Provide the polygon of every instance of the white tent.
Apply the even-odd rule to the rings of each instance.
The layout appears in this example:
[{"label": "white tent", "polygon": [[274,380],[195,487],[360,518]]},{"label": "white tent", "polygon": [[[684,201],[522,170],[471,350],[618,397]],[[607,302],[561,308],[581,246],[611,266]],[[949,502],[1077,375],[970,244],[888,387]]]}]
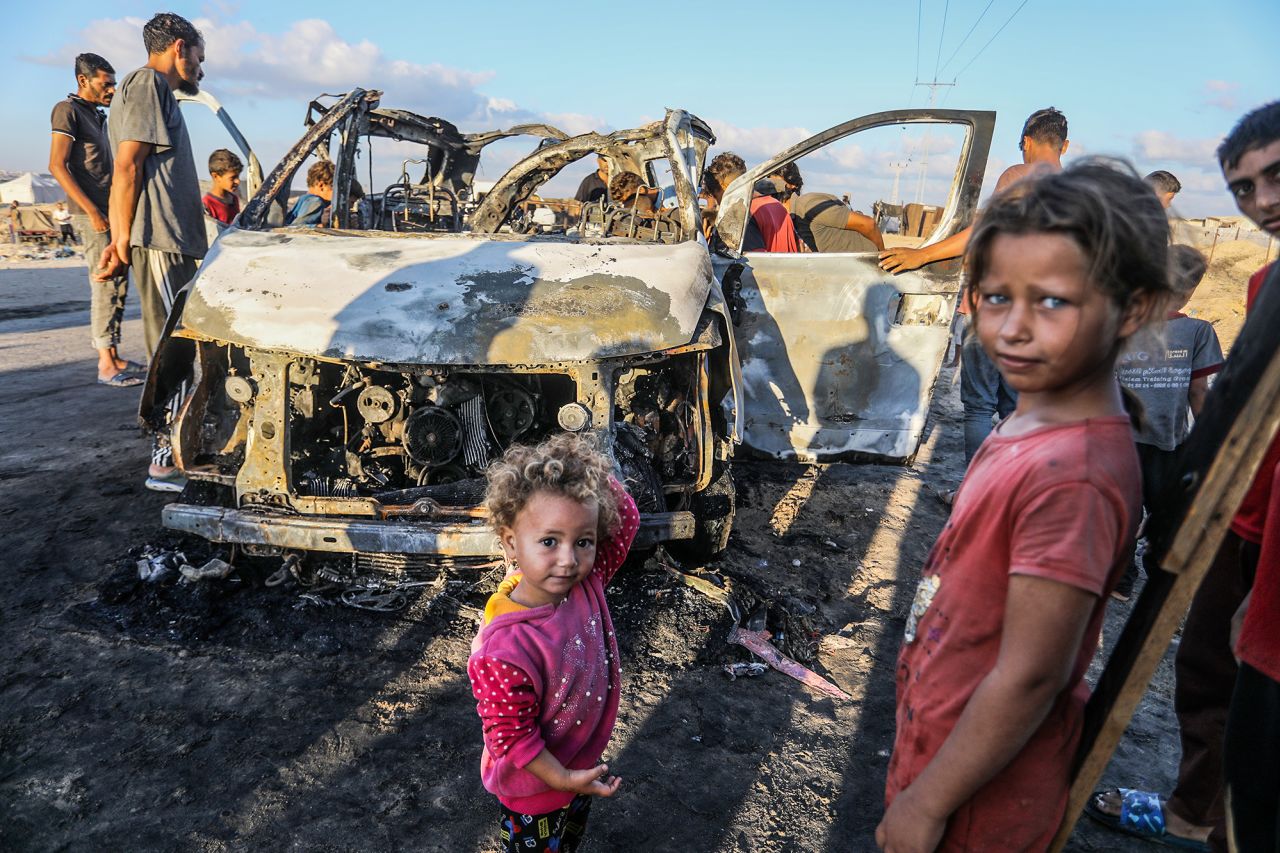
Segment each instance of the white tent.
[{"label": "white tent", "polygon": [[66,194],[51,175],[26,172],[11,180],[0,184],[0,203],[7,204],[15,199],[24,204],[51,203],[66,200]]}]

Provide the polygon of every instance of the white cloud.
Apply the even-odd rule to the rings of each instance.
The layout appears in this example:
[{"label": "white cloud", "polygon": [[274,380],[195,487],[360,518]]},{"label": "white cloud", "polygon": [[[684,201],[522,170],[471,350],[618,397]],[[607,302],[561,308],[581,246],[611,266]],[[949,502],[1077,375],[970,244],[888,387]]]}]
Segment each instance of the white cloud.
[{"label": "white cloud", "polygon": [[[609,126],[603,118],[586,114],[570,112],[549,112],[542,115],[544,121],[572,136],[594,131],[601,132],[608,132]],[[637,127],[645,122],[639,121]]]},{"label": "white cloud", "polygon": [[1193,169],[1177,173],[1177,177],[1182,185],[1184,192],[1195,192],[1213,194],[1226,192],[1226,186],[1225,181],[1220,170],[1216,168],[1212,170]]},{"label": "white cloud", "polygon": [[[385,92],[384,103],[427,114],[439,115],[461,125],[491,127],[494,123],[521,122],[539,118],[538,114],[522,108],[509,99],[488,96],[479,89],[494,78],[492,72],[463,69],[436,63],[425,64],[389,57],[373,41],[348,42],[324,19],[297,20],[280,33],[263,32],[247,21],[198,18],[192,21],[203,32],[206,42],[205,83],[213,92],[292,101],[312,98],[323,92],[343,92],[357,86],[380,88]],[[70,67],[75,54],[87,49],[101,54],[115,65],[120,76],[146,61],[141,36],[144,19],[130,17],[91,21],[71,44],[31,61]]]},{"label": "white cloud", "polygon": [[765,127],[743,128],[720,120],[712,119],[707,122],[712,128],[717,138],[715,151],[732,151],[743,157],[749,167],[772,157],[788,147],[813,135],[812,131],[802,127],[787,127],[781,128]]},{"label": "white cloud", "polygon": [[1239,83],[1220,80],[1207,80],[1203,87],[1205,97],[1201,104],[1231,112],[1235,112],[1238,107],[1238,101],[1237,94],[1240,87]]},{"label": "white cloud", "polygon": [[1135,157],[1141,162],[1162,161],[1202,168],[1216,164],[1216,149],[1219,141],[1212,139],[1184,139],[1165,131],[1149,130],[1138,133],[1134,138]]}]

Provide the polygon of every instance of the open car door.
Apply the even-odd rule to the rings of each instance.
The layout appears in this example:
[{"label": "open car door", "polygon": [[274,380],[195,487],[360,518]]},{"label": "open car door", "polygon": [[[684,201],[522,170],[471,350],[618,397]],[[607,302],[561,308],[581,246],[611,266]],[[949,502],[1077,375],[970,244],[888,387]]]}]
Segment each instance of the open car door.
[{"label": "open car door", "polygon": [[[881,270],[871,242],[864,242],[865,251],[737,254],[742,248],[756,182],[794,161],[803,172],[804,191],[850,189],[855,204],[872,210],[887,247],[924,245],[942,240],[970,225],[976,211],[994,127],[994,111],[918,109],[881,112],[845,122],[795,145],[736,179],[726,190],[720,204],[717,233],[727,250],[713,257],[738,323],[735,332],[744,381],[743,444],[754,453],[776,458],[818,462],[844,459],[911,460],[921,441],[935,380],[950,340],[950,326],[960,285],[960,260],[953,259],[894,276]],[[899,204],[902,184],[915,191],[915,204]],[[824,196],[846,214],[850,212],[836,195]],[[866,145],[869,131],[885,145]]]},{"label": "open car door", "polygon": [[223,125],[241,153],[245,157],[246,167],[245,184],[247,189],[246,198],[252,198],[263,182],[263,171],[259,160],[246,139],[225,109],[215,97],[204,89],[195,94],[188,93],[175,89],[174,94],[180,104],[188,102],[198,103],[208,108]]},{"label": "open car door", "polygon": [[[180,105],[187,103],[196,103],[208,108],[221,123],[245,159],[246,169],[244,184],[247,190],[243,198],[251,199],[263,183],[263,172],[259,159],[240,130],[221,103],[209,91],[201,89],[196,95],[175,89],[174,94]],[[227,226],[212,217],[206,211],[204,219],[208,241],[211,245]]]}]

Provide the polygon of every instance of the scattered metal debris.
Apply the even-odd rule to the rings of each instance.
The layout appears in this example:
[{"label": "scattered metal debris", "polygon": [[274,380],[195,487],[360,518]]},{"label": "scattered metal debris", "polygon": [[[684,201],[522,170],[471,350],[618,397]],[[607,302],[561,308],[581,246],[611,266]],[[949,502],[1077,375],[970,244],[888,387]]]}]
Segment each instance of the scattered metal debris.
[{"label": "scattered metal debris", "polygon": [[334,605],[333,601],[317,593],[311,592],[303,592],[298,597],[298,601],[294,604],[294,609],[302,609],[308,606],[325,607],[329,607]]},{"label": "scattered metal debris", "polygon": [[735,680],[739,677],[757,677],[767,672],[769,668],[766,664],[758,662],[738,662],[724,665],[723,670],[728,676],[731,681]]},{"label": "scattered metal debris", "polygon": [[779,652],[770,642],[771,634],[767,631],[754,631],[744,629],[735,624],[729,632],[728,641],[743,646],[760,658],[771,667],[822,693],[839,699],[852,700],[851,696],[828,680]]},{"label": "scattered metal debris", "polygon": [[407,597],[400,587],[382,591],[355,589],[342,590],[338,599],[344,604],[354,608],[374,611],[387,612],[397,611],[404,608],[408,601]]},{"label": "scattered metal debris", "polygon": [[701,569],[694,572],[685,571],[674,564],[661,546],[657,551],[654,558],[658,566],[668,572],[681,582],[716,600],[727,604],[734,590],[731,580],[709,570]]},{"label": "scattered metal debris", "polygon": [[176,575],[180,567],[188,562],[186,556],[180,551],[153,551],[148,547],[137,561],[138,576],[143,581],[149,583],[157,583],[171,578]]},{"label": "scattered metal debris", "polygon": [[233,569],[229,563],[218,558],[213,558],[198,568],[192,566],[184,562],[179,569],[183,578],[189,581],[218,580],[227,578]]}]

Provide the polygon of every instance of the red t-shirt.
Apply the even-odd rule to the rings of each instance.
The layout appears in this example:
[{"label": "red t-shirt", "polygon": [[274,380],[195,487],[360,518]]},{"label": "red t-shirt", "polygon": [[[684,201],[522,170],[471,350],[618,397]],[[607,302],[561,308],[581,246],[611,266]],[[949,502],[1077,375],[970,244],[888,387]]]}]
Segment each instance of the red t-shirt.
[{"label": "red t-shirt", "polygon": [[[1273,680],[1280,681],[1280,436],[1274,441],[1232,524],[1232,528],[1238,535],[1260,544],[1261,550],[1249,606],[1236,650],[1240,659]],[[1247,306],[1251,309],[1266,277],[1274,264],[1270,264],[1257,271],[1248,281]]]},{"label": "red t-shirt", "polygon": [[[1280,435],[1272,443],[1254,481],[1245,496],[1232,522],[1231,529],[1239,536],[1256,544],[1261,544],[1271,493],[1271,473],[1280,463]],[[1275,262],[1256,271],[1249,280],[1247,291],[1247,311],[1251,310],[1263,283]]]},{"label": "red t-shirt", "polygon": [[1017,437],[991,433],[975,456],[956,497],[951,518],[929,554],[909,617],[897,669],[897,735],[888,773],[886,804],[915,780],[941,748],[979,684],[994,667],[999,653],[1010,574],[1032,575],[1083,589],[1098,598],[1079,648],[1070,651],[1075,661],[1068,686],[1056,699],[1049,715],[1018,755],[951,816],[939,851],[1016,851],[1047,848],[1066,808],[1070,769],[1078,745],[1088,688],[1082,678],[1095,652],[1108,594],[1128,563],[1141,510],[1141,475],[1128,417],[1116,416],[1039,429]]},{"label": "red t-shirt", "polygon": [[789,212],[783,204],[771,196],[756,196],[751,203],[751,215],[764,240],[764,252],[801,252],[800,247]]},{"label": "red t-shirt", "polygon": [[240,201],[238,196],[232,195],[229,202],[220,199],[210,193],[206,193],[202,199],[203,206],[206,213],[215,219],[226,224],[230,224],[240,210]]},{"label": "red t-shirt", "polygon": [[1269,487],[1269,501],[1261,544],[1261,551],[1249,606],[1241,633],[1237,643],[1236,654],[1244,662],[1273,680],[1280,682],[1280,464],[1259,472],[1258,480],[1266,480]]}]

